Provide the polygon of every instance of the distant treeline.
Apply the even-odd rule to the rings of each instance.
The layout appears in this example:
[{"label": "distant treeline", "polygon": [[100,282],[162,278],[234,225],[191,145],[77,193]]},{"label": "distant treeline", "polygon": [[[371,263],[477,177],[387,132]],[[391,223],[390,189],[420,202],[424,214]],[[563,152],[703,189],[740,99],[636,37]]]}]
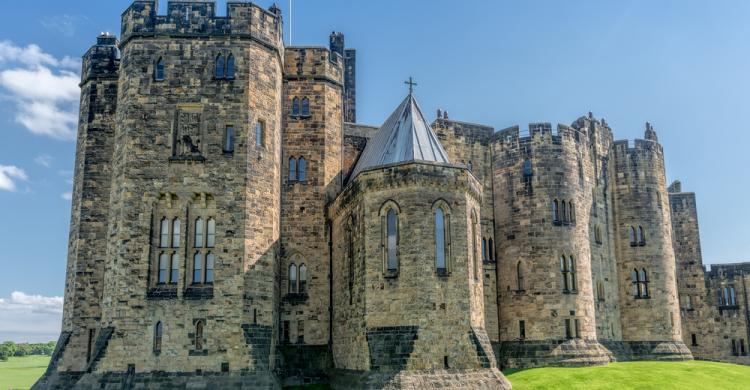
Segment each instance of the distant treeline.
[{"label": "distant treeline", "polygon": [[47,343],[15,343],[11,341],[0,343],[0,361],[4,361],[13,356],[44,355],[52,355],[56,345],[56,342],[52,341]]}]

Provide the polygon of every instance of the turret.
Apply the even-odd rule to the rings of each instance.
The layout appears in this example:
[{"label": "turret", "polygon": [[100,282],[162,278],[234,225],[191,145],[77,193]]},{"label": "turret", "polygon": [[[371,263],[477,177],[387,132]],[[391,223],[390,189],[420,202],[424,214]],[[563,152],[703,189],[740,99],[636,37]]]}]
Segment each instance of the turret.
[{"label": "turret", "polygon": [[672,244],[672,229],[666,184],[664,162],[662,146],[656,141],[656,134],[649,123],[646,130],[646,140],[636,140],[632,148],[628,141],[616,141],[613,147],[613,168],[612,172],[615,237],[617,252],[620,300],[624,342],[630,349],[630,353],[639,358],[672,359],[691,359],[690,353],[682,341],[675,266],[675,256]]}]

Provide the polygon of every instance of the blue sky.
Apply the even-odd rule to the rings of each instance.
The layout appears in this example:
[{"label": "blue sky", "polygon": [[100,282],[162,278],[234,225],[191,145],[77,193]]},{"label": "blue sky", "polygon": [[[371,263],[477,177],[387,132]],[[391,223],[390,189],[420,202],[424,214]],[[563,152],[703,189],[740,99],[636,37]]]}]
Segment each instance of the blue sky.
[{"label": "blue sky", "polygon": [[[645,120],[653,123],[665,148],[668,180],[681,179],[684,190],[697,192],[705,263],[750,261],[750,203],[744,197],[750,192],[748,103],[750,60],[750,1],[631,0],[609,1],[516,1],[294,0],[293,33],[294,45],[326,45],[331,30],[345,32],[348,46],[358,49],[358,120],[378,126],[407,93],[403,81],[411,75],[418,81],[417,96],[427,113],[446,108],[453,119],[489,124],[497,129],[539,121],[568,124],[589,111],[608,120],[618,139],[642,137]],[[119,16],[131,1],[39,0],[13,3],[0,17],[0,156],[0,256],[0,339],[25,327],[31,319],[53,336],[59,326],[59,298],[63,292],[70,207],[69,196],[75,148],[74,135],[78,101],[76,85],[80,57],[101,31],[120,32]],[[288,23],[288,0],[279,1]],[[225,1],[218,1],[219,15],[225,15]],[[34,327],[25,334],[43,334]],[[258,0],[267,7],[272,1]]]}]

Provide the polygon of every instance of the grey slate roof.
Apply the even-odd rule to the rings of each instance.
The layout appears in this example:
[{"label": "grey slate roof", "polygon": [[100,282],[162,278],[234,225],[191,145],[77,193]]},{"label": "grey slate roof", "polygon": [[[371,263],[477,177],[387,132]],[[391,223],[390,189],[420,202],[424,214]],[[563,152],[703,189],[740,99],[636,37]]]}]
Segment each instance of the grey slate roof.
[{"label": "grey slate roof", "polygon": [[448,156],[439,141],[436,135],[428,124],[413,94],[409,94],[368,142],[351,175],[350,180],[354,178],[363,171],[380,166],[403,162],[416,161],[423,161],[449,164]]}]

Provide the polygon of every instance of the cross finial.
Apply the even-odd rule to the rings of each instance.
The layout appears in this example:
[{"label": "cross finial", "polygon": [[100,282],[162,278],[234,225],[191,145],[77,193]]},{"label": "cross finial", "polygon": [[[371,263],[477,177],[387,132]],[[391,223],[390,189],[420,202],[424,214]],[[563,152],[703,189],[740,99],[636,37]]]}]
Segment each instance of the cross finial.
[{"label": "cross finial", "polygon": [[414,82],[412,77],[410,76],[408,81],[405,82],[405,84],[409,85],[409,94],[411,95],[413,92],[413,87],[419,85],[415,82]]}]

